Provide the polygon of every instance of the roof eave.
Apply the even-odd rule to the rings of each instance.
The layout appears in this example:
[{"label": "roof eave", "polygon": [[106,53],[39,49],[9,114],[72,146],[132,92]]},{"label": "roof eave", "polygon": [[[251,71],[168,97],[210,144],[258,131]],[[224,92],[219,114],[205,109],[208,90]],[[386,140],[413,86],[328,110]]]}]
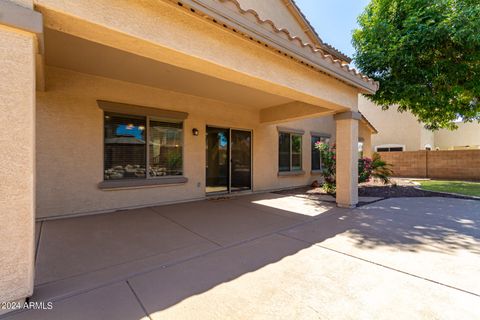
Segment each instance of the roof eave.
[{"label": "roof eave", "polygon": [[303,22],[303,24],[307,27],[309,32],[313,35],[314,41],[319,47],[330,54],[334,55],[348,63],[351,63],[352,59],[348,56],[332,46],[324,42],[314,28],[308,19],[298,6],[294,0],[284,0],[285,3],[291,4],[291,8],[294,10],[296,18]]},{"label": "roof eave", "polygon": [[[296,37],[291,37],[287,30],[277,28],[272,21],[267,20],[265,21],[261,20],[256,12],[252,10],[243,10],[236,0],[220,0],[220,2],[213,0],[182,0],[181,3],[193,9],[198,13],[201,12],[203,16],[207,15],[219,23],[229,25],[237,31],[250,36],[266,44],[272,49],[288,53],[291,57],[308,65],[312,66],[320,71],[359,89],[360,92],[366,94],[374,94],[378,89],[378,83],[359,73],[345,64],[330,55],[323,55],[320,50],[313,45],[303,43],[302,40]],[[238,8],[240,15],[221,3],[224,2],[229,2]],[[244,15],[252,14],[257,19],[256,23]],[[277,35],[283,31],[288,37],[288,39]],[[270,32],[263,24],[267,24],[272,28]]]},{"label": "roof eave", "polygon": [[378,134],[378,131],[364,115],[360,113],[362,118],[362,120],[367,126],[370,130],[372,134]]}]

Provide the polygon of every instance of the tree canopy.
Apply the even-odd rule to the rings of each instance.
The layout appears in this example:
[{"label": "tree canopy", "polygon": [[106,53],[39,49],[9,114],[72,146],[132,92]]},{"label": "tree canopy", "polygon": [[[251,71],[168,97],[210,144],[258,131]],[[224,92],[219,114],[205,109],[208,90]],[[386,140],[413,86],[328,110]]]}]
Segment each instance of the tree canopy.
[{"label": "tree canopy", "polygon": [[431,130],[442,128],[455,128],[454,120],[460,117],[467,122],[480,120],[480,0],[372,0],[358,19],[360,29],[354,30],[352,42],[356,50],[354,58],[355,63],[362,73],[380,82],[380,88],[376,94],[368,97],[384,109],[395,104],[400,111],[410,111]]}]

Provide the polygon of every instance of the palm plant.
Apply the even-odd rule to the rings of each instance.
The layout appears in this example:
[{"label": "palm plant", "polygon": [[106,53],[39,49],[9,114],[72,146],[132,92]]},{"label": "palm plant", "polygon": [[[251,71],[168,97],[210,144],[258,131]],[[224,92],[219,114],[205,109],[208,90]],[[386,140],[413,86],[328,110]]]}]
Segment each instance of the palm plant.
[{"label": "palm plant", "polygon": [[387,163],[386,161],[382,160],[380,154],[376,153],[374,153],[372,157],[372,161],[371,164],[372,170],[371,175],[373,178],[381,180],[384,184],[388,184],[393,173],[393,170],[391,169],[392,165]]},{"label": "palm plant", "polygon": [[[372,178],[381,180],[384,184],[388,184],[393,173],[391,167],[393,166],[382,160],[380,154],[374,152],[372,159],[364,157],[358,159],[358,183],[368,182]],[[336,188],[336,145],[331,146],[327,143],[317,142],[314,147],[320,151],[322,166],[322,173],[324,178],[324,182],[322,186],[325,192],[332,194],[335,194]]]}]

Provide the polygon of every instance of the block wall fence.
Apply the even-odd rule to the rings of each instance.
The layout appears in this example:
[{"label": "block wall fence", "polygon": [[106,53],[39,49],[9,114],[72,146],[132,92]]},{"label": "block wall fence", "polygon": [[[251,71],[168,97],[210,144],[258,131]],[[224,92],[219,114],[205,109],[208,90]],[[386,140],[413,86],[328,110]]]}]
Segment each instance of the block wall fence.
[{"label": "block wall fence", "polygon": [[448,179],[471,180],[480,180],[480,150],[455,150],[433,151],[425,151],[386,152],[380,152],[381,157],[388,163],[392,164],[395,177],[427,178]]}]

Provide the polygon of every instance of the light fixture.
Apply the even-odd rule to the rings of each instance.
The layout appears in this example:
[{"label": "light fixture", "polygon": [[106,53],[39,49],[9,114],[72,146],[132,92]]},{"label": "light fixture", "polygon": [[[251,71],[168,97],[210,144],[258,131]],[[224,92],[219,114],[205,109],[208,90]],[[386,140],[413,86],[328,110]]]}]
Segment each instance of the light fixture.
[{"label": "light fixture", "polygon": [[192,134],[195,136],[198,136],[199,134],[199,130],[197,128],[193,128],[192,130]]}]

